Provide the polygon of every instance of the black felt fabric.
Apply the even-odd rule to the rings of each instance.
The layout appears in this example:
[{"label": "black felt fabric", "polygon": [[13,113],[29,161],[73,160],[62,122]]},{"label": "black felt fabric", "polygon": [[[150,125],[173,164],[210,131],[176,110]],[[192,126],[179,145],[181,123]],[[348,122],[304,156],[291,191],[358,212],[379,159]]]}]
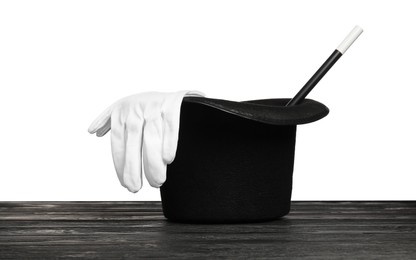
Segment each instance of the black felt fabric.
[{"label": "black felt fabric", "polygon": [[204,100],[200,98],[188,98],[182,103],[178,146],[175,161],[167,167],[167,179],[160,189],[164,216],[170,220],[184,222],[227,223],[264,221],[280,218],[289,212],[292,186],[292,178],[297,124],[318,120],[327,114],[328,110],[324,105],[309,99],[298,109],[288,109],[280,107],[287,103],[288,99],[280,99],[253,101],[242,103],[219,100]]}]

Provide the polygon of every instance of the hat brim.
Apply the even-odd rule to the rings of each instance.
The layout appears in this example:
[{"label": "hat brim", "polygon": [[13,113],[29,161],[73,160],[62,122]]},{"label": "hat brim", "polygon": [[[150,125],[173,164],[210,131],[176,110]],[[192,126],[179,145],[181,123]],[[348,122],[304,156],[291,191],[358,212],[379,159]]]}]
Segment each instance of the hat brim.
[{"label": "hat brim", "polygon": [[267,99],[244,101],[241,102],[201,97],[184,97],[183,102],[195,103],[211,107],[240,117],[264,123],[276,125],[292,125],[305,124],[313,122],[323,118],[329,113],[329,109],[321,103],[311,99],[306,99],[301,103],[299,105],[287,107],[285,106],[290,99]]}]

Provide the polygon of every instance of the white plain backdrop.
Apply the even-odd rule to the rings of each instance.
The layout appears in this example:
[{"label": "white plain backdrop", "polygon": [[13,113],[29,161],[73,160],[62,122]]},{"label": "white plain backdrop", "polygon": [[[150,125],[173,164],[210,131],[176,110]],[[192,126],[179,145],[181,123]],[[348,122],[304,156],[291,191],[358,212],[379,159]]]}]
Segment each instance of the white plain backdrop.
[{"label": "white plain backdrop", "polygon": [[293,96],[326,59],[355,25],[360,25],[365,31],[308,96],[327,105],[331,111],[327,117],[317,122],[298,127],[293,192],[293,200],[416,200],[416,167],[415,163],[416,131],[415,76],[416,62],[416,1],[338,1],[332,0],[254,1],[0,1],[0,200],[160,200],[159,190],[149,187],[146,181],[142,190],[135,194],[130,193],[119,184],[112,162],[109,136],[98,138],[87,133],[88,124],[105,108],[119,98],[144,91],[173,91],[185,89],[195,89],[205,92],[209,97],[233,100],[242,100]]}]

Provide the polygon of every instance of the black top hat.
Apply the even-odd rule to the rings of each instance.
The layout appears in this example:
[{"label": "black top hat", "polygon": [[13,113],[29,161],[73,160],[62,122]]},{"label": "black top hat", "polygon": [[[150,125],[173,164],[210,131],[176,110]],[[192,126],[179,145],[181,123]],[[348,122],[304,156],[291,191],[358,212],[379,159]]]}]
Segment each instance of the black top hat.
[{"label": "black top hat", "polygon": [[198,97],[185,97],[181,107],[180,126],[178,144],[175,160],[167,167],[167,180],[161,187],[162,206],[165,217],[172,221],[220,223],[261,221],[274,219],[284,216],[289,212],[291,195],[296,131],[296,125],[309,123],[325,117],[330,111],[326,106],[314,100],[306,99],[301,104],[290,107],[285,106],[290,99],[269,99],[238,102]]}]

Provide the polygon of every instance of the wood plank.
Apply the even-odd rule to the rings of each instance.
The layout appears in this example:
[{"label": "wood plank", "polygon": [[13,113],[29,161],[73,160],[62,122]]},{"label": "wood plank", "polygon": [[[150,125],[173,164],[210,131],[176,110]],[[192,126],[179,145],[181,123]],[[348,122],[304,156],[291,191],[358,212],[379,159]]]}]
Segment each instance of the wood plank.
[{"label": "wood plank", "polygon": [[0,259],[20,259],[71,258],[75,257],[104,259],[111,258],[176,258],[180,259],[207,258],[296,258],[319,259],[353,258],[378,259],[416,259],[416,201],[352,202],[293,202],[291,213],[280,220],[262,223],[223,225],[178,224],[166,221],[163,216],[160,202],[132,202],[0,202]]}]

